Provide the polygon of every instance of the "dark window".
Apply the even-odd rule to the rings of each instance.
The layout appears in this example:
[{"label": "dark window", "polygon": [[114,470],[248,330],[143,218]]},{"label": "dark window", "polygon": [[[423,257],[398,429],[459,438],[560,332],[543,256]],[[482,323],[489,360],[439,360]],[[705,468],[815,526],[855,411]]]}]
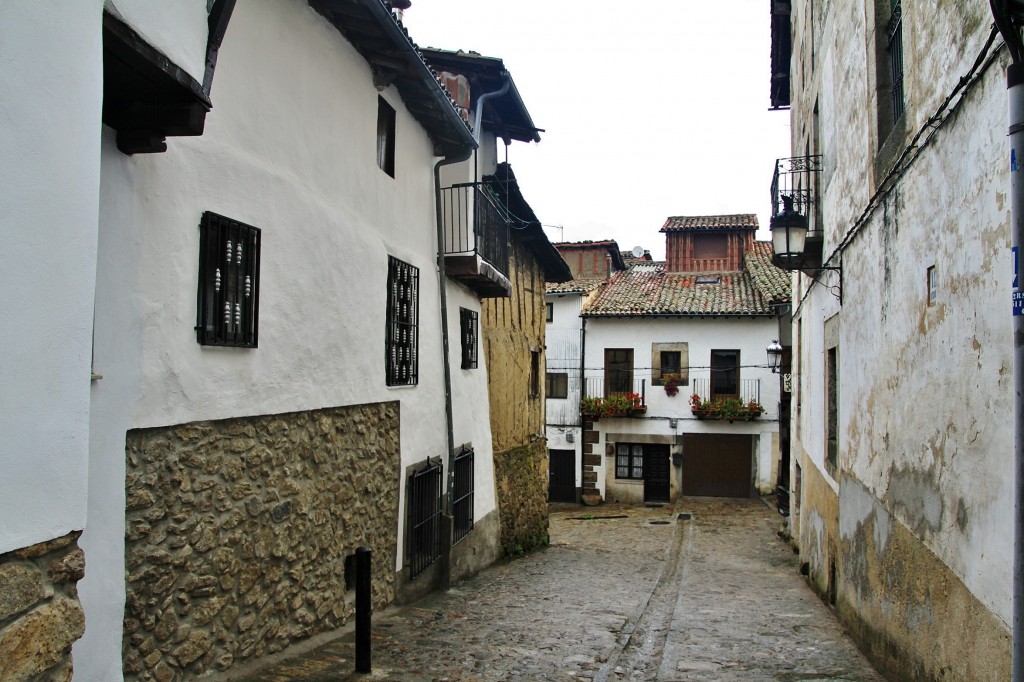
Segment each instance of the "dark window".
[{"label": "dark window", "polygon": [[891,83],[892,120],[897,120],[902,116],[904,109],[904,86],[902,24],[901,0],[891,0],[891,12],[887,27],[887,34],[888,42],[887,49]]},{"label": "dark window", "polygon": [[639,444],[619,443],[616,446],[616,478],[621,479],[643,479],[643,446]]},{"label": "dark window", "polygon": [[257,348],[260,246],[261,233],[259,229],[211,212],[204,212],[200,227],[197,339],[200,344]]},{"label": "dark window", "polygon": [[633,392],[633,349],[605,349],[605,395],[626,394]]},{"label": "dark window", "polygon": [[453,544],[457,543],[467,535],[473,529],[474,519],[474,451],[470,449],[465,449],[456,456],[454,463],[453,513],[454,531]]},{"label": "dark window", "polygon": [[539,376],[540,362],[540,355],[539,351],[531,351],[531,362],[529,384],[529,394],[532,399],[540,396],[540,380]]},{"label": "dark window", "polygon": [[739,364],[740,354],[738,350],[711,350],[711,373],[712,397],[721,396],[731,396],[735,397],[739,395]]},{"label": "dark window", "polygon": [[694,249],[694,259],[715,259],[726,258],[728,254],[728,237],[724,234],[698,234],[693,237]]},{"label": "dark window", "polygon": [[414,578],[440,557],[441,551],[442,466],[439,459],[435,461],[429,460],[408,478],[408,534],[409,540],[408,561],[410,568],[410,579]]},{"label": "dark window", "polygon": [[672,375],[678,377],[681,373],[681,351],[661,351],[660,356],[660,364],[661,374],[663,379],[668,375]]},{"label": "dark window", "polygon": [[418,270],[419,269],[393,257],[389,257],[388,282],[388,296],[386,342],[386,382],[388,386],[415,385],[418,380]]},{"label": "dark window", "polygon": [[390,176],[395,177],[395,145],[396,123],[395,111],[384,98],[379,96],[378,101],[377,134],[377,165]]},{"label": "dark window", "polygon": [[478,321],[479,313],[470,309],[460,308],[460,321],[462,345],[462,369],[474,369],[478,367]]},{"label": "dark window", "polygon": [[549,302],[546,305],[546,322],[553,322],[553,303]]},{"label": "dark window", "polygon": [[546,397],[550,399],[562,399],[567,398],[568,390],[568,373],[553,373],[549,372],[546,376]]},{"label": "dark window", "polygon": [[927,278],[927,301],[929,306],[935,306],[937,299],[937,276],[934,265],[927,268],[926,276]]},{"label": "dark window", "polygon": [[827,412],[826,435],[827,442],[826,455],[826,470],[835,480],[837,475],[838,447],[838,429],[839,421],[838,417],[839,399],[838,350],[835,346],[827,350],[826,361],[826,408]]}]

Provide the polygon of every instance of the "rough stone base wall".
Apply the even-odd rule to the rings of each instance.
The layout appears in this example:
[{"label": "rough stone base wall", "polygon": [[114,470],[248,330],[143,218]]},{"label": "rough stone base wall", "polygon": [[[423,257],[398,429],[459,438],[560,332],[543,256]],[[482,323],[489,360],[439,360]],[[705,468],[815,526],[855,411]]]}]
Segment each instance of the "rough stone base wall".
[{"label": "rough stone base wall", "polygon": [[77,544],[80,530],[59,538],[0,555],[0,681],[31,680],[41,682],[68,682],[72,676],[71,645],[84,634],[84,615],[77,596],[77,583],[84,575],[84,554]]},{"label": "rough stone base wall", "polygon": [[346,592],[345,559],[361,546],[373,548],[373,605],[380,608],[394,598],[399,469],[399,403],[390,402],[130,431],[127,436],[126,543],[127,599],[124,624],[124,671],[126,680],[185,680],[285,649],[291,644],[343,625],[354,612],[354,592]]},{"label": "rough stone base wall", "polygon": [[501,531],[500,536],[501,548],[503,556],[516,556],[547,545],[549,540],[547,495],[548,458],[544,440],[530,445],[514,448],[494,455],[495,475]]}]

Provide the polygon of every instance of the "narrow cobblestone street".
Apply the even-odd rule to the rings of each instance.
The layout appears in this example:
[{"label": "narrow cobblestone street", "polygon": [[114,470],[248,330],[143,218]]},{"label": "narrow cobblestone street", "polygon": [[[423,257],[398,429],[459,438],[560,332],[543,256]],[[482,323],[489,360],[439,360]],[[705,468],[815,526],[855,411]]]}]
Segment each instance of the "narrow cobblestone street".
[{"label": "narrow cobblestone street", "polygon": [[258,674],[236,674],[229,678],[266,682],[317,682],[331,680],[459,681],[520,680],[796,681],[831,680],[874,682],[883,680],[850,642],[828,608],[814,595],[799,574],[792,550],[775,535],[781,518],[761,502],[688,497],[663,508],[558,506],[551,509],[551,548],[497,567],[410,606],[392,608],[373,616],[373,673],[354,675],[353,632]]}]

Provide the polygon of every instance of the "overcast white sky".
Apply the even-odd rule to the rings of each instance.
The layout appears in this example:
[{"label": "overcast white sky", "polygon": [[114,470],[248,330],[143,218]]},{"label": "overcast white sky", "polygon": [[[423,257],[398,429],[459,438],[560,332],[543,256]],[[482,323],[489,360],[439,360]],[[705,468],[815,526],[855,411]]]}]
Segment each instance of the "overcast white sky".
[{"label": "overcast white sky", "polygon": [[642,245],[658,259],[664,258],[664,235],[658,233],[667,216],[756,212],[761,226],[758,238],[767,239],[771,175],[775,158],[789,156],[789,111],[769,111],[770,43],[768,0],[667,0],[660,4],[597,0],[588,3],[556,0],[414,0],[404,19],[411,36],[421,47],[472,50],[504,61],[541,133],[541,143],[512,143],[507,154],[527,200],[544,225],[551,241],[615,239],[623,250]]}]

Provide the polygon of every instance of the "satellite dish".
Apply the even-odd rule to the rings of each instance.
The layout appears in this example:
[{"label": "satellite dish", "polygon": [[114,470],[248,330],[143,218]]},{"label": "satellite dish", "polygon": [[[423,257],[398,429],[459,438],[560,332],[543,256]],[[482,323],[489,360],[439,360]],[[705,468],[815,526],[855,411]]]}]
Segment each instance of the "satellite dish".
[{"label": "satellite dish", "polygon": [[635,258],[639,258],[643,256],[645,250],[640,246],[636,246],[632,249],[632,253]]}]

